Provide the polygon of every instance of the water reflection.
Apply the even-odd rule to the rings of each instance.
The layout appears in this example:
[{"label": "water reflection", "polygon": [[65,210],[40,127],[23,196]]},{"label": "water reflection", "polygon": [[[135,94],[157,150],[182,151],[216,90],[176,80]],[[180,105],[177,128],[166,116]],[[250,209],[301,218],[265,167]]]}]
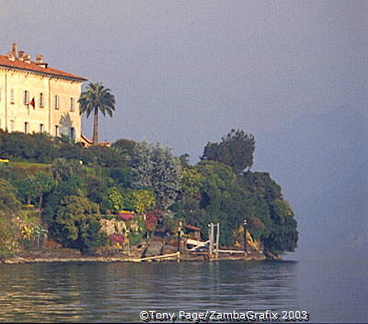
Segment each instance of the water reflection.
[{"label": "water reflection", "polygon": [[225,311],[266,310],[298,309],[296,294],[296,273],[298,264],[294,262],[266,262],[254,263],[223,261],[222,262],[158,263],[130,264],[118,263],[70,264],[57,263],[51,264],[0,265],[0,321],[31,321],[48,322],[52,321],[97,322],[110,322],[139,321],[140,310],[191,311],[218,310]]}]

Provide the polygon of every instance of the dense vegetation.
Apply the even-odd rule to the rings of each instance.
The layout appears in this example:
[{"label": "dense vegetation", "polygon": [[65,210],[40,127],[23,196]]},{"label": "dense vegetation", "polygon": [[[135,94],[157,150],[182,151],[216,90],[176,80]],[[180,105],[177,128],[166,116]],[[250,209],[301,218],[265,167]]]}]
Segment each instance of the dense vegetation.
[{"label": "dense vegetation", "polygon": [[[85,253],[93,253],[96,248],[112,240],[124,240],[127,236],[134,245],[144,236],[152,234],[158,227],[169,233],[175,233],[178,221],[203,228],[202,235],[206,240],[208,222],[217,222],[221,223],[221,245],[233,245],[240,241],[243,219],[248,221],[250,231],[253,237],[262,241],[267,251],[277,253],[296,249],[298,235],[293,212],[288,202],[283,199],[280,186],[266,173],[251,172],[255,142],[253,136],[240,130],[233,130],[219,143],[207,143],[201,161],[195,165],[188,165],[187,156],[175,157],[171,150],[159,144],[155,145],[123,139],[118,140],[109,147],[95,146],[86,148],[79,143],[73,143],[65,138],[52,138],[45,134],[0,133],[0,156],[9,158],[11,163],[0,163],[0,253],[5,254],[25,240],[40,241],[46,232],[52,238],[66,247],[76,248]],[[100,222],[101,218],[123,217],[122,210],[134,211],[139,220],[133,233],[123,233],[112,238],[102,235]],[[32,214],[26,206],[35,206]]]}]

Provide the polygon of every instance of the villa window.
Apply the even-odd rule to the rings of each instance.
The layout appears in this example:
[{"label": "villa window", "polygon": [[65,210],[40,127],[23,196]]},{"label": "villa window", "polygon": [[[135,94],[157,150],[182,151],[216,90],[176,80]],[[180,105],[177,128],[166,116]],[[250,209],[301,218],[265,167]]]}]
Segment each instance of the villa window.
[{"label": "villa window", "polygon": [[73,141],[75,141],[75,129],[76,128],[72,127],[70,129],[70,139]]},{"label": "villa window", "polygon": [[44,124],[40,124],[40,133],[43,133],[44,131]]},{"label": "villa window", "polygon": [[39,95],[39,107],[43,107],[44,105],[44,94],[41,92]]},{"label": "villa window", "polygon": [[55,136],[58,137],[59,135],[59,126],[57,125],[55,125]]},{"label": "villa window", "polygon": [[59,109],[60,108],[59,105],[60,104],[59,101],[59,97],[60,96],[56,95],[54,97],[54,107],[55,109]]},{"label": "villa window", "polygon": [[24,93],[23,99],[24,101],[24,105],[28,105],[29,103],[29,91],[25,90]]},{"label": "villa window", "polygon": [[75,111],[75,98],[71,97],[70,100],[70,111],[73,112]]},{"label": "villa window", "polygon": [[12,87],[10,90],[10,103],[13,104],[15,103],[14,96],[14,90]]},{"label": "villa window", "polygon": [[27,135],[29,132],[29,124],[30,123],[26,122],[24,124],[24,131]]}]

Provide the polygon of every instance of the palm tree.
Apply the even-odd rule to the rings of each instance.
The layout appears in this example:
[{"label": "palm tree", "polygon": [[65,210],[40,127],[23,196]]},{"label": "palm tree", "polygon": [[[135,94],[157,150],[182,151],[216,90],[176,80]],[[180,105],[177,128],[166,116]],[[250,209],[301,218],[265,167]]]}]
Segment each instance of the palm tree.
[{"label": "palm tree", "polygon": [[114,110],[115,112],[115,100],[114,95],[110,93],[110,89],[106,88],[100,83],[89,83],[89,84],[85,91],[81,93],[80,97],[78,101],[80,105],[80,113],[86,113],[88,118],[92,111],[94,115],[93,130],[93,134],[92,141],[94,144],[98,143],[98,114],[100,110],[104,116],[108,114],[111,118]]}]

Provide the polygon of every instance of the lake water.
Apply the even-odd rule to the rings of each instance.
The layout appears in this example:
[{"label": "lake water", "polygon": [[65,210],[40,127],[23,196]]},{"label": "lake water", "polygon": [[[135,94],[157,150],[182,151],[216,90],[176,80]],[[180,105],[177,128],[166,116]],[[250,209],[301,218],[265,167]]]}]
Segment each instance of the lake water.
[{"label": "lake water", "polygon": [[249,311],[263,311],[270,310],[280,312],[285,310],[298,311],[308,311],[311,322],[368,322],[367,301],[367,263],[357,260],[350,262],[323,259],[314,261],[248,262],[234,261],[183,263],[55,263],[8,265],[0,265],[0,322],[28,322],[140,322],[140,312],[154,310],[160,312],[203,312],[210,310],[222,312],[234,310],[239,313]]}]

